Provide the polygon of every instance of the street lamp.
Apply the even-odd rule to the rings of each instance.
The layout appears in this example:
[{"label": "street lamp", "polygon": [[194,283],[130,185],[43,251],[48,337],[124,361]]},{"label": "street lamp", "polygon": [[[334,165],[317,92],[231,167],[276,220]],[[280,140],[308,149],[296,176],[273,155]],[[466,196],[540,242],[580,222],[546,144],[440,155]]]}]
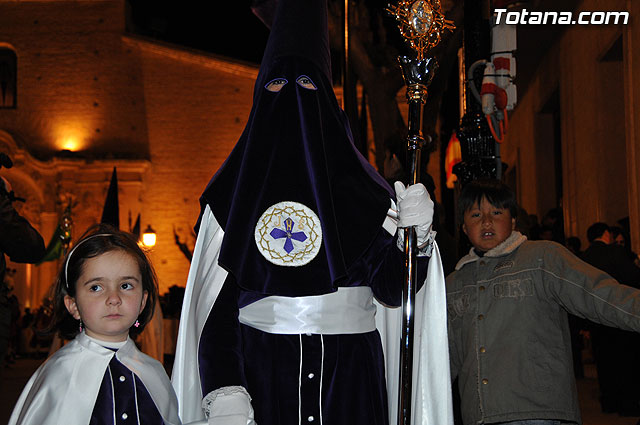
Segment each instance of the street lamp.
[{"label": "street lamp", "polygon": [[149,224],[146,229],[144,231],[142,237],[142,243],[145,247],[150,248],[152,248],[156,243],[156,236],[157,236],[155,231]]}]

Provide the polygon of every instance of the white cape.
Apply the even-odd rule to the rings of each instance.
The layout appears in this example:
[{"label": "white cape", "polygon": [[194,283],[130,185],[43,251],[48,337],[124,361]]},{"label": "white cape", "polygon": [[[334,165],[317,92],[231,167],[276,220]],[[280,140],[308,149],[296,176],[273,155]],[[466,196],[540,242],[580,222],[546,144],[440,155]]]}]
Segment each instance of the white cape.
[{"label": "white cape", "polygon": [[163,366],[156,360],[139,351],[132,340],[128,339],[125,345],[115,352],[100,345],[89,338],[82,332],[73,340],[57,351],[39,367],[27,383],[14,408],[8,425],[85,425],[89,423],[106,369],[114,354],[120,362],[139,377],[147,390],[166,424],[179,425],[177,399]]},{"label": "white cape", "polygon": [[[208,316],[227,276],[227,272],[217,264],[224,233],[210,209],[207,205],[202,218],[187,281],[178,334],[172,380],[179,402],[180,416],[185,424],[205,420],[201,404],[203,397],[199,380],[198,347],[201,334]],[[446,296],[443,271],[438,249],[435,245],[430,261],[426,283],[417,295],[414,332],[413,403],[412,425],[453,425],[453,417],[447,331],[446,306]],[[385,354],[390,424],[397,422],[399,380],[398,379],[402,313],[401,308],[388,308],[377,303],[376,323],[381,336]]]}]

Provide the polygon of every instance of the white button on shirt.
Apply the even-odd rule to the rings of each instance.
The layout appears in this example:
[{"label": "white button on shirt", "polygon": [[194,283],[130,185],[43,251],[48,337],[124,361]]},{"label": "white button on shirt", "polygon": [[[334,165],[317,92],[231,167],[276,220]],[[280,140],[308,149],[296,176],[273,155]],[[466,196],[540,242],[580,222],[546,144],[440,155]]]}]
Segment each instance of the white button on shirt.
[{"label": "white button on shirt", "polygon": [[124,382],[126,380],[125,376],[120,376],[119,378],[120,382]]},{"label": "white button on shirt", "polygon": [[313,374],[315,373],[309,373],[308,376],[309,379],[313,379],[315,375]]},{"label": "white button on shirt", "polygon": [[314,417],[313,416],[309,416],[307,420],[309,421],[307,422],[312,422],[314,421]]},{"label": "white button on shirt", "polygon": [[123,418],[121,419],[127,419],[128,417],[127,413],[123,413],[121,417]]}]

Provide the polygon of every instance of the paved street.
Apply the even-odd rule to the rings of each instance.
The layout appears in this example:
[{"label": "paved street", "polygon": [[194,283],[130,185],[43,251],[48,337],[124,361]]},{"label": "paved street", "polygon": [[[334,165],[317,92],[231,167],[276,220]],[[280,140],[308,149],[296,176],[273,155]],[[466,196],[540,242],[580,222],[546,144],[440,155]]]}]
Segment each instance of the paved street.
[{"label": "paved street", "polygon": [[585,365],[585,378],[581,379],[577,381],[581,411],[583,419],[583,425],[636,425],[640,418],[636,417],[621,417],[616,414],[605,414],[601,412],[598,400],[598,383],[594,365],[589,363]]},{"label": "paved street", "polygon": [[32,374],[42,362],[42,359],[33,359],[26,358],[22,359],[17,359],[15,363],[6,368],[2,372],[2,377],[0,383],[0,424],[7,424],[14,405],[18,398],[22,389]]}]

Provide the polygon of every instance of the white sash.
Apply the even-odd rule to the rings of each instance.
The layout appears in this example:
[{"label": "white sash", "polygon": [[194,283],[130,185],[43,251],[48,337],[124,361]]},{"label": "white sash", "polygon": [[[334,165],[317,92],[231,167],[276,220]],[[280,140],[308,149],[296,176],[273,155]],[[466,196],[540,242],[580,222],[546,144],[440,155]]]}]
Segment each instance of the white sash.
[{"label": "white sash", "polygon": [[337,292],[318,296],[296,297],[270,296],[257,301],[240,309],[239,316],[239,322],[268,333],[279,334],[301,334],[305,333],[322,334],[354,334],[370,332],[376,329],[375,317],[376,307],[373,303],[373,294],[370,287],[340,287]]}]

